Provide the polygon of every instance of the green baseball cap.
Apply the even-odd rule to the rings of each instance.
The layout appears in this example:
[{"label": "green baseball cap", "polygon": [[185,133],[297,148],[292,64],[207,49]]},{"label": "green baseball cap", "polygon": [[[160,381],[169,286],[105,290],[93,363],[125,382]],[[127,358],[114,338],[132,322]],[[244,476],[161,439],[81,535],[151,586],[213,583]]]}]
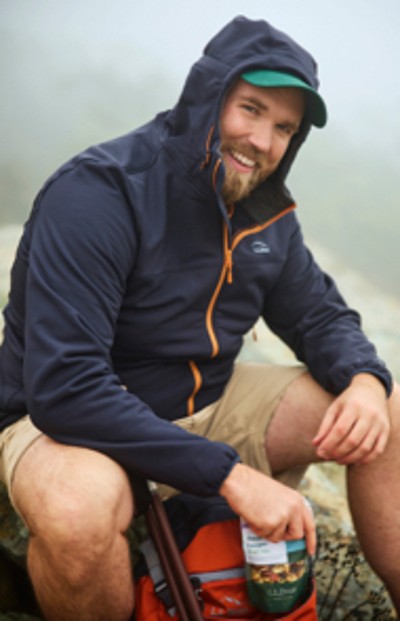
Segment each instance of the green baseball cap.
[{"label": "green baseball cap", "polygon": [[315,89],[305,82],[292,74],[276,71],[260,69],[246,72],[241,75],[242,79],[255,86],[262,87],[291,87],[300,88],[305,91],[307,98],[307,112],[311,123],[317,127],[323,127],[327,121],[327,112],[325,104],[322,98]]}]

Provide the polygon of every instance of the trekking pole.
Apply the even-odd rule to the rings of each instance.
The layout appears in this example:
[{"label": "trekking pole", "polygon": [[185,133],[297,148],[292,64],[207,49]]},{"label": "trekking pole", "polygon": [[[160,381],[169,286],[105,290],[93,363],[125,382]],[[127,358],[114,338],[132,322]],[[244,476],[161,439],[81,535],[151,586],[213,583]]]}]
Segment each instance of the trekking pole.
[{"label": "trekking pole", "polygon": [[150,535],[158,554],[168,587],[170,591],[180,621],[190,621],[186,611],[184,602],[172,569],[164,543],[161,536],[159,526],[151,506],[149,508],[146,515],[147,524]]},{"label": "trekking pole", "polygon": [[155,546],[159,555],[166,579],[175,603],[180,621],[203,621],[200,606],[185,568],[163,504],[156,491],[150,490],[151,498],[151,502],[146,514],[146,518],[149,530]]}]

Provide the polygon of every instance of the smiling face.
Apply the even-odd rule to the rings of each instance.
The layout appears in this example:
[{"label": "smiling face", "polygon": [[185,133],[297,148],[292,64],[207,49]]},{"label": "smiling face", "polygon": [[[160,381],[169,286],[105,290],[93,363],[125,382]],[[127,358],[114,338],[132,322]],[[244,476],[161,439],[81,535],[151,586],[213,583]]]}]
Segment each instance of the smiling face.
[{"label": "smiling face", "polygon": [[240,79],[227,95],[222,111],[220,123],[221,139],[221,150],[225,167],[225,178],[222,190],[222,196],[227,204],[241,200],[246,196],[258,185],[275,171],[284,155],[294,134],[298,132],[305,109],[305,99],[303,91],[296,88],[263,88],[254,86]]}]

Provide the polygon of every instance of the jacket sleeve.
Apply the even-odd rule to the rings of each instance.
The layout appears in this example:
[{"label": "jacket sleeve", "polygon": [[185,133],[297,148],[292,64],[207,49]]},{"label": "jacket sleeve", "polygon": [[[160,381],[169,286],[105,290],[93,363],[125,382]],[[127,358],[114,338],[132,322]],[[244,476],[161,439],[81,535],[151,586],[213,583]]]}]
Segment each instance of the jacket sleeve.
[{"label": "jacket sleeve", "polygon": [[144,402],[121,388],[121,382],[114,372],[110,354],[117,320],[127,277],[134,266],[137,238],[134,219],[126,197],[129,190],[124,188],[118,172],[99,170],[95,164],[86,163],[60,175],[39,197],[31,221],[31,241],[26,290],[26,317],[24,379],[28,409],[35,425],[52,438],[63,443],[87,447],[104,453],[121,464],[129,474],[137,474],[200,495],[214,495],[238,458],[236,452],[226,444],[213,442],[187,432],[173,424],[156,416]]},{"label": "jacket sleeve", "polygon": [[358,313],[348,307],[331,277],[321,270],[304,244],[300,228],[293,215],[293,225],[286,262],[276,285],[269,294],[264,309],[264,319],[271,329],[292,349],[299,360],[305,363],[313,376],[323,387],[334,394],[338,394],[346,388],[354,375],[363,372],[375,375],[384,385],[389,396],[392,388],[392,381],[390,373],[377,355],[375,347],[367,338],[361,328],[360,317]]}]

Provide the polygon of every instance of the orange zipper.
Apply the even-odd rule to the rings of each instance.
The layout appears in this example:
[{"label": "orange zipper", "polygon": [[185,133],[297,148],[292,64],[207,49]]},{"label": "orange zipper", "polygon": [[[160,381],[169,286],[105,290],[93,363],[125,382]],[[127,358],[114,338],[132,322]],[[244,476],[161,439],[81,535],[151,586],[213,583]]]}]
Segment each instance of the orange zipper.
[{"label": "orange zipper", "polygon": [[[228,284],[232,284],[233,280],[233,251],[244,238],[249,235],[254,234],[267,228],[279,219],[294,209],[295,205],[293,204],[262,225],[256,225],[248,229],[243,230],[235,235],[232,240],[232,244],[229,244],[229,236],[228,225],[224,221],[223,230],[223,251],[224,255],[222,267],[218,281],[206,312],[206,328],[210,341],[212,349],[211,354],[211,358],[215,358],[219,352],[219,344],[215,332],[213,324],[213,314],[217,300],[225,280]],[[190,360],[189,364],[194,380],[194,388],[187,402],[187,413],[190,417],[195,411],[195,398],[201,388],[203,380],[199,369],[195,362]],[[210,148],[211,140],[215,127],[211,126],[206,143],[206,156],[201,167],[203,168],[210,162]],[[212,183],[215,191],[218,171],[222,163],[222,159],[220,157],[216,163],[212,172]],[[231,219],[235,207],[232,205],[228,207],[228,215]]]},{"label": "orange zipper", "polygon": [[[213,324],[213,314],[218,297],[225,281],[230,285],[233,281],[233,275],[232,271],[233,265],[233,251],[243,239],[249,235],[254,234],[269,227],[275,222],[282,217],[296,208],[294,204],[281,212],[267,222],[261,225],[256,225],[250,228],[237,233],[234,237],[230,246],[227,222],[223,226],[223,246],[224,256],[223,263],[219,278],[206,312],[206,327],[212,347],[211,358],[215,358],[219,352],[219,344],[215,332]],[[195,410],[195,398],[202,385],[202,376],[197,366],[193,361],[189,361],[189,365],[193,375],[194,381],[194,388],[192,393],[187,402],[187,409],[188,415],[192,415]]]},{"label": "orange zipper", "polygon": [[232,252],[242,240],[249,235],[259,232],[266,229],[278,220],[295,209],[295,205],[293,204],[288,207],[266,222],[262,224],[251,227],[235,234],[233,239],[232,248]]},{"label": "orange zipper", "polygon": [[219,352],[219,344],[215,332],[213,324],[213,315],[215,306],[219,295],[225,280],[228,284],[232,284],[233,280],[233,252],[238,245],[244,238],[267,228],[279,219],[296,208],[292,205],[281,212],[267,222],[260,225],[256,225],[248,229],[241,231],[234,236],[231,246],[229,245],[228,230],[228,226],[224,222],[223,236],[224,260],[219,279],[209,304],[206,314],[206,327],[210,340],[212,348],[211,358],[215,358]]},{"label": "orange zipper", "polygon": [[195,409],[195,398],[201,387],[202,383],[202,377],[200,372],[195,362],[193,361],[189,361],[189,365],[193,375],[194,381],[194,388],[192,393],[187,402],[187,415],[190,416],[194,413]]}]

